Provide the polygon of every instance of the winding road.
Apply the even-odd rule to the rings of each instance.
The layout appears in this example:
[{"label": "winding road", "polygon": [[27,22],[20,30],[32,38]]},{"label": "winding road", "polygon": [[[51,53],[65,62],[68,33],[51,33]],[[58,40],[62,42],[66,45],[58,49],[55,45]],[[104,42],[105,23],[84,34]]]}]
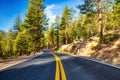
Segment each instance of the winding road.
[{"label": "winding road", "polygon": [[120,80],[120,68],[119,68],[112,66],[104,64],[94,61],[85,58],[72,56],[71,55],[63,54],[52,52],[45,50],[43,50],[43,54],[26,61],[8,68],[1,71],[0,72],[0,80]]}]

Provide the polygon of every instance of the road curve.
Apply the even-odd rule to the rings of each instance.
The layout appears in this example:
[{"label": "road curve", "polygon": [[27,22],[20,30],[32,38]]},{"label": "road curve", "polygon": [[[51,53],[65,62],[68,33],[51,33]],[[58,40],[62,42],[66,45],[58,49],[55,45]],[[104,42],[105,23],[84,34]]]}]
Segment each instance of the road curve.
[{"label": "road curve", "polygon": [[[36,57],[24,62],[13,66],[8,68],[1,71],[0,72],[0,80],[120,80],[120,69],[115,67],[103,64],[86,59],[78,57],[74,57],[66,54],[62,54],[51,52],[46,51],[44,50],[42,55]],[[58,75],[57,79],[56,76],[56,75]],[[61,77],[65,76],[64,77],[64,78]]]}]

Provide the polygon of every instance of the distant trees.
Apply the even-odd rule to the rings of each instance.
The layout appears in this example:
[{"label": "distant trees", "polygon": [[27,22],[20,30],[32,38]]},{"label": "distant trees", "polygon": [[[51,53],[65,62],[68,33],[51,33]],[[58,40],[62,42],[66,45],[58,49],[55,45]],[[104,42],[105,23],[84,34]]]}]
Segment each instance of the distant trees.
[{"label": "distant trees", "polygon": [[112,14],[112,25],[114,29],[120,28],[120,0],[114,0],[114,4]]},{"label": "distant trees", "polygon": [[55,39],[56,43],[56,46],[59,47],[60,45],[60,38],[59,34],[60,22],[60,17],[58,16],[56,16],[54,26],[55,30],[56,40]]},{"label": "distant trees", "polygon": [[[94,0],[84,0],[84,3],[77,6],[77,7],[80,11],[80,12],[78,16],[78,18],[75,18],[73,14],[74,14],[71,9],[72,8],[70,8],[66,6],[63,11],[62,16],[61,18],[59,27],[56,29],[58,29],[57,33],[59,34],[55,35],[54,33],[54,38],[57,38],[57,41],[58,43],[54,45],[58,45],[56,46],[66,44],[73,42],[73,40],[79,40],[81,38],[89,38],[95,35],[98,36],[99,36],[99,41],[102,45],[103,41],[103,37],[105,33],[106,34],[108,31],[113,29],[116,24],[117,27],[119,23],[116,23],[117,22],[119,22],[119,20],[116,20],[120,17],[115,17],[116,15],[114,14],[115,8],[116,8],[119,6],[115,7],[113,4],[117,5],[116,4],[115,1],[107,0],[96,0],[98,1]],[[55,33],[55,25],[52,26],[54,26],[52,31]],[[48,31],[52,29],[50,27],[50,29]],[[117,15],[119,15],[118,12]],[[118,8],[117,10],[119,10]],[[117,28],[119,28],[118,26]],[[118,2],[117,3],[118,5]],[[115,23],[114,22],[115,20]]]},{"label": "distant trees", "polygon": [[112,8],[113,2],[110,0],[105,0],[107,1],[102,1],[102,17],[103,15],[102,20],[102,24],[103,30],[103,34],[105,34],[114,27],[111,26],[112,16],[111,18]]},{"label": "distant trees", "polygon": [[51,23],[50,27],[46,32],[46,36],[45,34],[47,43],[46,45],[49,46],[46,48],[58,48],[60,45],[60,36],[59,32],[60,30],[60,17],[58,16],[57,15],[54,21],[54,23]]},{"label": "distant trees", "polygon": [[6,33],[2,31],[0,33],[0,56],[4,56],[4,57],[8,56],[12,56],[13,54],[13,33],[11,29],[7,32],[9,33]]},{"label": "distant trees", "polygon": [[46,40],[48,43],[47,44],[48,48],[51,48],[55,47],[55,37],[54,28],[54,24],[51,24],[50,28],[48,28],[50,29],[46,31]]},{"label": "distant trees", "polygon": [[20,17],[19,13],[16,18],[14,26],[13,25],[13,30],[17,32],[20,31],[20,26],[22,22],[20,18]]},{"label": "distant trees", "polygon": [[[94,35],[94,34],[98,34],[99,36],[99,40],[100,38],[99,42],[102,43],[103,43],[103,35],[113,28],[114,26],[118,24],[117,22],[116,24],[117,20],[116,22],[114,14],[115,6],[114,8],[113,4],[115,1],[116,0],[110,1],[112,0],[96,0],[98,1],[94,0],[84,0],[84,4],[80,5],[77,6],[77,7],[80,11],[81,16],[79,20],[82,20],[80,23],[77,19],[77,23],[82,24],[82,28],[83,30],[81,32],[83,31],[84,32],[79,34],[84,34],[84,38],[86,35],[86,37],[90,37]],[[98,27],[97,24],[97,19],[98,21]],[[86,34],[83,33],[86,32]],[[116,18],[118,18],[117,16]],[[80,25],[79,26],[80,28]]]},{"label": "distant trees", "polygon": [[3,36],[5,36],[5,32],[4,31],[0,31],[0,56],[1,58],[4,54],[3,51],[4,53],[3,48],[4,44],[3,46],[4,41],[3,40]]},{"label": "distant trees", "polygon": [[77,24],[79,29],[81,33],[79,35],[84,38],[88,38],[96,34],[97,34],[98,30],[96,29],[98,28],[97,25],[97,10],[95,9],[96,7],[96,1],[94,0],[84,0],[84,3],[80,5],[77,6],[77,7],[80,11],[79,19],[77,20]]},{"label": "distant trees", "polygon": [[10,55],[14,54],[13,53],[13,33],[11,29],[7,32],[9,33],[6,35],[6,53],[8,53]]}]

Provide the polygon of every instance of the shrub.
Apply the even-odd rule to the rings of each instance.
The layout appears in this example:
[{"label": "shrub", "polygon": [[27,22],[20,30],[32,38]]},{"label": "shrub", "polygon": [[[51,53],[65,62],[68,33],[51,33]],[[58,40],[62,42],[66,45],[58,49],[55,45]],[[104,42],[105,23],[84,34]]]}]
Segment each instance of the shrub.
[{"label": "shrub", "polygon": [[75,45],[73,45],[70,51],[71,54],[75,49],[77,46]]},{"label": "shrub", "polygon": [[120,35],[116,34],[106,34],[108,35],[104,35],[103,38],[103,43],[106,43],[114,40],[119,38],[120,36]]},{"label": "shrub", "polygon": [[59,52],[62,52],[62,48],[59,48],[55,51]]},{"label": "shrub", "polygon": [[90,47],[91,50],[94,50],[95,48],[94,44],[91,44]]}]

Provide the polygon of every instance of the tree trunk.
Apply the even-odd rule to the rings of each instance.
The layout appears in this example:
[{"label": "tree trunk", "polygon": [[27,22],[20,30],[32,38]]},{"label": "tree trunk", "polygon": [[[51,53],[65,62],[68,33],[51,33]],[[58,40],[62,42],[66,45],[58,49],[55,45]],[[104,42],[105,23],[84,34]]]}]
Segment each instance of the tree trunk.
[{"label": "tree trunk", "polygon": [[73,21],[72,23],[72,41],[71,39],[72,43],[75,39],[74,27]]},{"label": "tree trunk", "polygon": [[102,4],[101,0],[97,0],[98,10],[98,21],[99,33],[99,40],[101,45],[103,42],[103,33],[102,20],[102,13],[101,6],[102,8],[101,4]]},{"label": "tree trunk", "polygon": [[20,56],[22,56],[22,52],[20,47],[19,50]]},{"label": "tree trunk", "polygon": [[106,34],[107,32],[106,27],[107,29],[107,22],[108,18],[106,14],[105,18],[105,22],[103,28],[103,34]]},{"label": "tree trunk", "polygon": [[36,36],[37,34],[36,39],[36,48],[35,46],[36,50],[35,52],[39,52],[40,50],[40,46],[41,48],[40,43],[40,33],[39,35],[40,31],[40,28],[38,27],[36,31]]},{"label": "tree trunk", "polygon": [[64,43],[68,44],[68,37],[67,30],[67,26],[66,24],[65,34],[66,38],[66,42]]},{"label": "tree trunk", "polygon": [[59,31],[57,29],[57,49],[59,46]]},{"label": "tree trunk", "polygon": [[2,57],[2,52],[1,43],[0,46],[0,57]]},{"label": "tree trunk", "polygon": [[38,38],[37,40],[36,43],[37,41],[36,46],[36,52],[39,52],[40,50],[40,40]]}]

